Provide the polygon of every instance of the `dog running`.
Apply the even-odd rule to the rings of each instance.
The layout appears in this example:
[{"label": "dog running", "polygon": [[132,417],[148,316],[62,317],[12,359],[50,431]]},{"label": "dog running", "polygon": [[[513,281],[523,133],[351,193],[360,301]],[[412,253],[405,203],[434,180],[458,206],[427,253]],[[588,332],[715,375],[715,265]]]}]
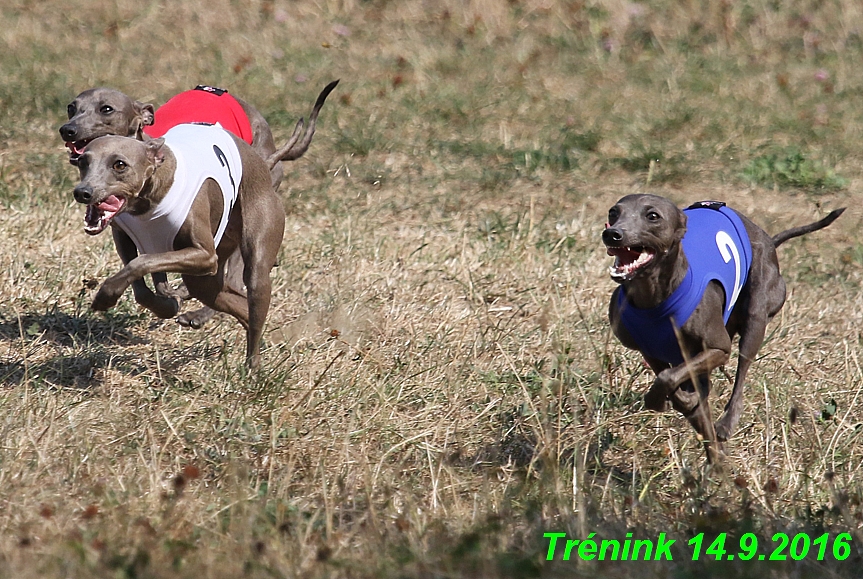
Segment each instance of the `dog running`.
[{"label": "dog running", "polygon": [[[779,312],[786,299],[786,286],[779,269],[776,248],[787,240],[827,227],[845,211],[838,208],[818,222],[787,230],[772,237],[744,216],[718,202],[699,202],[682,211],[667,198],[641,194],[624,196],[610,210],[602,238],[608,254],[616,259],[610,269],[611,278],[620,284],[611,297],[609,314],[612,330],[624,346],[640,352],[657,377],[644,397],[645,407],[657,411],[667,411],[669,404],[689,421],[703,441],[709,465],[721,460],[722,442],[728,439],[736,427],[742,410],[742,392],[746,373],[764,340],[767,323]],[[708,402],[710,372],[728,362],[733,336],[739,335],[739,360],[732,393],[721,419],[714,426]]]},{"label": "dog running", "polygon": [[[319,95],[310,115],[308,127],[303,134],[304,120],[299,120],[289,141],[277,151],[269,125],[257,109],[242,99],[234,97],[223,89],[202,85],[174,96],[156,110],[152,105],[134,100],[118,90],[107,88],[94,88],[81,92],[67,107],[68,121],[60,127],[59,132],[69,150],[69,162],[76,165],[86,146],[97,137],[112,135],[131,137],[141,141],[162,136],[173,127],[185,123],[218,124],[249,144],[266,163],[270,173],[273,189],[277,191],[283,177],[282,161],[297,160],[308,150],[314,134],[318,115],[327,97],[340,81],[336,80],[327,85]],[[207,306],[181,315],[176,319],[181,325],[198,329],[213,317],[214,311]],[[157,295],[188,300],[188,292],[171,288],[164,273],[157,273],[152,277]],[[235,253],[229,260],[226,266],[229,275],[238,283],[243,266],[240,253]],[[120,231],[115,237],[124,235]]]},{"label": "dog running", "polygon": [[[270,270],[274,267],[284,232],[285,214],[281,202],[272,187],[266,163],[246,142],[217,126],[186,124],[171,128],[163,137],[144,142],[124,136],[102,136],[89,143],[77,160],[81,180],[74,190],[75,201],[86,205],[85,232],[95,236],[110,226],[124,267],[102,284],[91,305],[94,310],[103,311],[112,307],[131,284],[137,302],[165,319],[176,315],[181,303],[176,297],[152,293],[142,278],[148,274],[172,272],[181,274],[190,295],[211,308],[234,316],[247,331],[247,366],[256,367],[260,361],[260,343],[271,296]],[[242,254],[245,294],[226,272],[227,259],[237,250]]]}]

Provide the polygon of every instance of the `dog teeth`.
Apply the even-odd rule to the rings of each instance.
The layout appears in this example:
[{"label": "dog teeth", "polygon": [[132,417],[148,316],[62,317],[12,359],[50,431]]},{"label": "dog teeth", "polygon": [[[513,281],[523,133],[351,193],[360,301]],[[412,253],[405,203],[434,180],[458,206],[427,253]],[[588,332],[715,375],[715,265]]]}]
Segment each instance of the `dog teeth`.
[{"label": "dog teeth", "polygon": [[[609,270],[610,274],[613,278],[626,280],[631,278],[634,273],[653,259],[654,254],[647,250],[642,250],[634,260],[623,263],[620,255],[616,255],[614,265],[610,266]],[[621,248],[631,254],[636,252],[631,248]]]},{"label": "dog teeth", "polygon": [[87,234],[92,235],[97,235],[107,228],[111,221],[120,211],[124,206],[126,202],[124,198],[111,195],[98,205],[88,205],[84,219],[85,223],[84,229]]}]

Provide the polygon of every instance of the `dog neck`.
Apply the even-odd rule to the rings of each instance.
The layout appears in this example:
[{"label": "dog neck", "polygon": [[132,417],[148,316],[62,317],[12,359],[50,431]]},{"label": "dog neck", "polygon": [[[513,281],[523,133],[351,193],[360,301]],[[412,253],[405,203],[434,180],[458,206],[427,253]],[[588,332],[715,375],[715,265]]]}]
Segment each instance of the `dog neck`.
[{"label": "dog neck", "polygon": [[168,147],[164,147],[164,159],[156,168],[151,176],[145,182],[138,196],[129,201],[128,212],[132,215],[141,215],[145,214],[160,203],[172,186],[177,165],[176,158]]},{"label": "dog neck", "polygon": [[678,242],[660,256],[655,257],[656,263],[646,271],[634,279],[623,282],[627,300],[632,306],[642,309],[648,309],[658,306],[671,296],[680,285],[686,275],[689,265],[680,243]]}]

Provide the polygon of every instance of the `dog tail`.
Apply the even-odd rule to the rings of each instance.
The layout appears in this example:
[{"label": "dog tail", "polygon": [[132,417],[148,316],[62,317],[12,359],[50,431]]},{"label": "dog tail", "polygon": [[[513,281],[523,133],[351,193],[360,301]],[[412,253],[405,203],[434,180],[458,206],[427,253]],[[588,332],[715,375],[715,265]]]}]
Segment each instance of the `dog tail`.
[{"label": "dog tail", "polygon": [[300,137],[303,132],[304,120],[301,118],[298,122],[292,135],[288,142],[282,147],[274,152],[267,160],[268,169],[272,170],[278,162],[295,160],[302,156],[308,149],[311,143],[315,130],[316,119],[326,99],[339,82],[339,79],[327,84],[318,97],[310,115],[308,128],[304,132],[302,141],[298,143]]},{"label": "dog tail", "polygon": [[824,218],[819,221],[810,224],[789,229],[782,232],[772,237],[775,248],[788,240],[805,234],[819,230],[828,226],[840,216],[846,209],[844,207],[831,212]]}]

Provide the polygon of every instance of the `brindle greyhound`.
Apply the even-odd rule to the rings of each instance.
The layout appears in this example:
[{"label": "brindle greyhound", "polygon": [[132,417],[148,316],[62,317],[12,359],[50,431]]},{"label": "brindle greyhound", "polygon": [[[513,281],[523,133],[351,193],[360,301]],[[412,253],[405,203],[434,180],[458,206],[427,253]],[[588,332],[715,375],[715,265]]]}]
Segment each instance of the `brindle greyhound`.
[{"label": "brindle greyhound", "polygon": [[[61,126],[59,131],[70,153],[70,161],[74,166],[88,143],[101,136],[114,135],[130,137],[143,141],[148,139],[143,127],[153,125],[155,111],[152,105],[133,100],[122,92],[108,88],[94,88],[81,92],[67,107],[69,121]],[[336,80],[328,84],[320,94],[310,114],[308,127],[299,141],[304,124],[303,118],[299,120],[289,141],[280,149],[276,149],[270,127],[260,112],[247,102],[235,97],[245,112],[249,120],[253,137],[251,146],[267,163],[273,188],[277,190],[284,175],[280,161],[296,160],[308,150],[315,132],[316,120],[327,97],[340,81]],[[214,311],[207,306],[179,316],[177,320],[181,325],[198,329],[212,318]],[[167,281],[167,276],[160,272],[152,276],[157,294],[187,300],[189,292],[173,290]],[[234,254],[227,264],[227,273],[234,281],[235,285],[239,285],[239,275],[243,268],[240,254]],[[130,255],[121,255],[125,264],[135,257],[134,245],[127,241],[117,245],[119,251],[130,250]],[[188,111],[189,116],[183,122],[195,122],[205,120],[197,118],[194,111]],[[121,232],[115,232],[115,237],[125,235]]]},{"label": "brindle greyhound", "polygon": [[[667,199],[653,195],[629,195],[619,200],[610,210],[602,239],[615,262],[610,271],[612,279],[621,284],[615,291],[610,302],[609,315],[613,332],[626,347],[640,351],[657,376],[645,397],[645,407],[657,411],[667,410],[669,403],[689,421],[703,440],[709,464],[720,460],[721,445],[733,432],[740,418],[745,375],[764,339],[767,323],[783,306],[786,295],[785,281],[781,277],[775,248],[789,239],[827,227],[845,210],[837,209],[818,222],[788,230],[771,237],[747,218],[717,203],[700,203],[698,219],[690,212],[690,222],[699,224],[721,210],[725,225],[707,235],[707,246],[692,245],[707,225],[693,225],[693,230],[687,230],[687,215]],[[710,371],[728,362],[732,337],[740,335],[738,365],[732,393],[724,414],[714,427],[708,402]],[[725,286],[717,275],[696,276],[692,284],[693,262],[708,258],[715,255],[714,273],[727,264],[730,280]],[[670,303],[678,300],[684,285],[703,289],[693,296],[687,318],[679,324]],[[642,325],[632,318],[648,314],[649,321]],[[659,345],[664,340],[669,343],[665,353]]]}]

